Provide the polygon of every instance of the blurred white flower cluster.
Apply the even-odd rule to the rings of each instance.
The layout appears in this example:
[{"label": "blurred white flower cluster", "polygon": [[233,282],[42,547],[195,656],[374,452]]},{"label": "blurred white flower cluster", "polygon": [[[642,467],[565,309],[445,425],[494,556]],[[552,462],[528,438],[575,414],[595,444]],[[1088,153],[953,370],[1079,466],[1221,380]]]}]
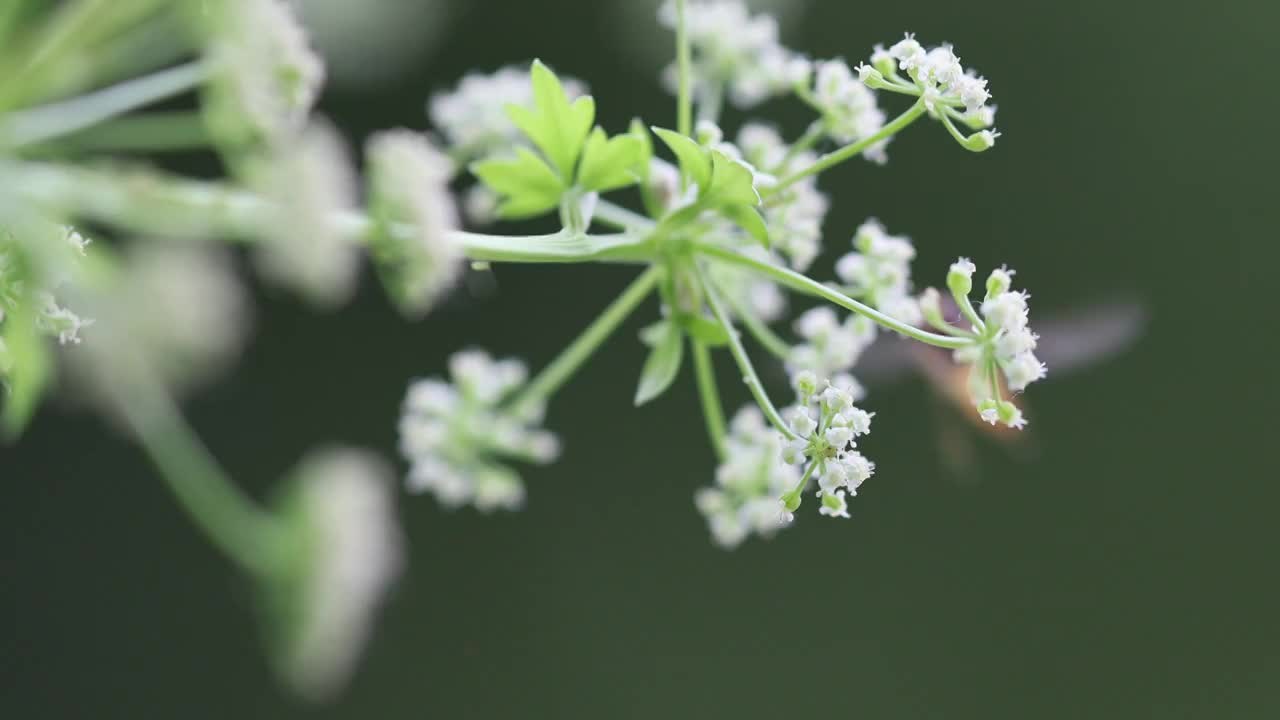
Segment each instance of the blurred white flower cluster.
[{"label": "blurred white flower cluster", "polygon": [[723,548],[734,548],[753,534],[768,538],[786,525],[778,499],[794,486],[801,476],[797,468],[782,462],[782,436],[768,424],[758,408],[749,406],[739,410],[731,422],[724,444],[724,461],[717,467],[714,486],[700,489],[695,495],[695,505],[706,518],[714,541]]},{"label": "blurred white flower cluster", "polygon": [[434,378],[415,381],[409,388],[399,426],[401,452],[410,463],[407,485],[412,492],[431,492],[445,507],[457,507],[470,504],[483,511],[520,509],[525,499],[525,487],[518,474],[498,461],[511,460],[541,464],[553,462],[561,450],[556,435],[538,428],[544,410],[541,402],[517,407],[504,403],[527,378],[526,366],[517,359],[495,360],[481,350],[467,350],[454,354],[449,361],[451,382]]},{"label": "blurred white flower cluster", "polygon": [[871,218],[858,227],[852,241],[855,251],[838,258],[836,272],[847,294],[863,301],[889,315],[912,325],[919,325],[922,319],[918,305],[912,295],[911,274],[910,265],[916,254],[910,239],[905,236],[890,235],[878,220]]},{"label": "blurred white flower cluster", "polygon": [[[741,0],[690,0],[687,5],[687,32],[694,53],[692,83],[696,91],[703,94],[727,91],[732,103],[743,108],[749,108],[771,97],[791,92],[796,85],[806,82],[811,72],[810,61],[780,44],[778,21],[770,15],[760,14],[753,16]],[[659,20],[668,27],[676,30],[678,16],[675,2],[669,0],[660,7]],[[674,89],[678,70],[674,63],[664,73],[668,86]]]},{"label": "blurred white flower cluster", "polygon": [[287,565],[264,585],[267,608],[275,615],[274,650],[280,670],[301,693],[314,700],[328,699],[345,684],[361,654],[388,590],[402,572],[404,543],[396,515],[394,485],[385,464],[376,456],[360,450],[329,448],[309,453],[294,471],[280,516],[297,541],[296,552],[287,556]]},{"label": "blurred white flower cluster", "polygon": [[[822,114],[827,134],[838,143],[850,143],[875,135],[884,125],[885,115],[878,105],[876,97],[853,73],[844,60],[836,59],[817,62],[810,103]],[[887,162],[886,148],[889,142],[887,138],[869,146],[862,154],[867,159],[880,164]]]},{"label": "blurred white flower cluster", "polygon": [[[468,73],[453,90],[432,94],[428,104],[428,115],[435,128],[440,132],[459,164],[496,153],[510,152],[515,146],[527,145],[529,141],[510,118],[506,110],[507,105],[531,107],[534,101],[530,72],[527,67],[507,66],[488,74],[476,72]],[[575,98],[587,94],[587,86],[576,79],[560,77],[568,97]]]}]

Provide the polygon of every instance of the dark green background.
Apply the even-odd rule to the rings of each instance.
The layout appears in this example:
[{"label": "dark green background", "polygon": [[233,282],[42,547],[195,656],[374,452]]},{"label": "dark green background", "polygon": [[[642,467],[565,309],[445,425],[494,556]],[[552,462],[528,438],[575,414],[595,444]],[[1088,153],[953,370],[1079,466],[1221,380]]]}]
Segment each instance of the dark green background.
[{"label": "dark green background", "polygon": [[[817,0],[786,38],[798,49],[855,60],[909,28],[927,43],[948,40],[991,79],[1004,138],[985,156],[965,154],[936,125],[924,122],[893,143],[888,168],[856,163],[831,172],[830,260],[869,213],[918,241],[917,281],[936,282],[956,254],[971,254],[982,268],[1009,261],[1033,293],[1033,318],[1118,295],[1143,301],[1150,323],[1132,352],[1033,388],[1035,456],[1023,461],[983,438],[968,476],[943,470],[934,402],[919,382],[872,392],[878,423],[866,448],[880,468],[843,523],[819,519],[811,507],[784,535],[728,553],[713,548],[690,496],[714,471],[689,377],[650,408],[629,407],[642,355],[632,332],[621,333],[553,404],[549,422],[568,442],[562,463],[526,474],[531,498],[526,512],[496,517],[441,512],[427,497],[403,499],[412,562],[350,692],[332,707],[308,711],[274,686],[260,650],[250,590],[196,533],[136,451],[92,416],[51,405],[18,447],[0,449],[0,524],[10,536],[3,565],[0,717],[251,718],[549,717],[1258,718],[1280,715],[1280,624],[1276,610],[1274,378],[1257,341],[1275,332],[1273,288],[1276,10],[1275,2],[904,2],[889,6]],[[395,415],[408,377],[439,372],[448,352],[471,343],[545,363],[634,272],[619,268],[497,268],[420,325],[397,320],[371,282],[353,307],[323,317],[265,291],[256,340],[237,372],[189,403],[193,421],[239,480],[262,493],[315,441],[362,444],[393,454]],[[438,46],[399,87],[332,94],[324,108],[357,138],[382,125],[422,126],[422,99],[469,69],[538,57],[591,83],[604,123],[617,130],[633,115],[671,125],[674,106],[630,48],[641,29],[621,24],[612,3],[577,0],[474,1],[458,7]],[[765,111],[794,133],[805,121],[797,107],[777,103]],[[723,357],[719,360],[733,404],[746,400]]]}]

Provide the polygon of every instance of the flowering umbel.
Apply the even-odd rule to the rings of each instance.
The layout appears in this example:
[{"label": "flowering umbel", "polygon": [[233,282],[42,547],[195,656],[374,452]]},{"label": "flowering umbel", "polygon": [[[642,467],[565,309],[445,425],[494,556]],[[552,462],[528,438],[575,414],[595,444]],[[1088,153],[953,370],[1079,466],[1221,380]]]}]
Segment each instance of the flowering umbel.
[{"label": "flowering umbel", "polygon": [[[652,298],[658,302],[633,348],[646,354],[631,398],[636,405],[660,401],[689,363],[718,470],[694,498],[716,544],[726,548],[778,533],[812,496],[822,517],[849,518],[851,501],[878,468],[864,453],[873,415],[856,374],[869,348],[886,336],[941,348],[971,367],[969,386],[980,418],[1019,429],[1026,423],[1012,396],[1044,376],[1025,292],[1012,289],[1012,270],[994,270],[976,307],[971,299],[974,263],[958,260],[945,281],[960,318],[944,311],[937,289],[917,295],[911,271],[917,247],[873,218],[856,229],[827,282],[806,275],[824,258],[831,198],[819,177],[853,158],[886,163],[890,144],[918,119],[937,121],[968,151],[989,151],[997,140],[988,82],[961,62],[949,44],[926,49],[911,34],[854,68],[840,58],[812,60],[782,44],[778,22],[736,0],[672,0],[661,5],[659,22],[675,31],[678,52],[666,75],[678,101],[670,127],[638,121],[608,132],[586,87],[542,63],[465,76],[454,89],[433,95],[426,109],[434,128],[371,132],[358,170],[341,132],[313,112],[326,71],[286,0],[223,0],[200,3],[112,3],[66,0],[58,13],[89,10],[105,24],[86,46],[56,23],[33,25],[34,41],[6,47],[6,59],[28,72],[0,81],[0,368],[5,432],[19,434],[58,375],[55,350],[64,345],[78,387],[138,443],[211,542],[263,589],[275,662],[291,688],[314,700],[331,696],[347,680],[403,559],[388,469],[364,451],[311,452],[285,482],[279,503],[264,507],[239,491],[181,415],[180,398],[233,362],[248,340],[251,306],[226,244],[242,246],[264,278],[334,311],[354,296],[365,255],[396,309],[410,321],[420,321],[456,288],[467,265],[482,271],[497,263],[613,264],[636,271],[628,286],[574,339],[533,374],[523,362],[468,349],[450,356],[448,376],[414,380],[405,395],[397,428],[407,491],[432,495],[444,507],[516,511],[531,494],[517,470],[557,460],[561,442],[541,425],[548,405],[603,344]],[[120,26],[161,18],[193,23],[175,42],[200,59],[101,89],[123,66],[99,60],[138,48]],[[196,124],[199,133],[107,133],[118,146],[87,157],[74,137],[193,89],[200,91],[200,114],[167,116]],[[790,96],[812,111],[809,125],[794,137],[755,116],[733,129],[722,118],[725,101],[744,109]],[[225,177],[181,177],[136,162],[136,155],[174,149],[213,151]],[[753,402],[727,421],[715,363],[730,361]],[[541,235],[462,232],[460,206],[474,225],[539,218],[557,225]],[[770,396],[771,375],[756,369],[756,350],[789,375],[794,401],[779,411]],[[173,57],[159,52],[136,67],[161,67]],[[912,103],[896,117],[888,109],[897,95]],[[78,228],[103,234],[93,245]]]}]

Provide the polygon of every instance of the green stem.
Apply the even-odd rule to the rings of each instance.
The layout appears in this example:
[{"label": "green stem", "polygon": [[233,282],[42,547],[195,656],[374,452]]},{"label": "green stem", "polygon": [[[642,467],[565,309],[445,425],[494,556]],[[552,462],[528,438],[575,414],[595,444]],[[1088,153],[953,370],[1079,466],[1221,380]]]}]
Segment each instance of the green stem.
[{"label": "green stem", "polygon": [[926,112],[922,101],[918,101],[905,112],[883,127],[876,133],[825,155],[808,167],[799,171],[784,179],[777,185],[767,191],[768,194],[774,194],[805,178],[818,174],[857,155],[873,145],[893,135],[907,127]]},{"label": "green stem", "polygon": [[773,425],[787,438],[792,440],[799,439],[784,420],[770,399],[742,343],[739,335],[721,302],[715,289],[706,279],[704,271],[695,262],[694,266],[707,301],[717,320],[726,331],[730,351],[742,374],[744,383],[763,412]]},{"label": "green stem", "polygon": [[[73,216],[144,234],[151,234],[172,239],[219,239],[251,242],[265,234],[278,219],[277,207],[256,194],[217,182],[195,181],[138,171],[112,172],[52,163],[0,163],[0,174],[10,178],[19,196],[33,205],[69,210]],[[451,237],[472,261],[489,262],[566,263],[603,261],[618,262],[646,262],[655,254],[649,238],[639,234],[593,235],[566,232],[529,236],[504,236],[454,231]],[[337,213],[332,218],[353,241],[362,242],[371,229],[371,220],[360,212]],[[392,231],[412,236],[411,229],[392,226]]]},{"label": "green stem", "polygon": [[718,458],[723,460],[725,456],[726,423],[717,383],[715,377],[710,350],[703,341],[694,340],[692,344],[696,379],[703,413],[709,436]]},{"label": "green stem", "polygon": [[211,142],[203,119],[199,114],[183,111],[121,117],[79,132],[62,139],[60,143],[80,152],[149,152],[186,151],[207,147]]},{"label": "green stem", "polygon": [[275,520],[238,489],[189,426],[173,400],[155,382],[140,380],[114,385],[115,405],[123,415],[132,432],[183,508],[214,545],[247,571],[258,573],[267,572],[271,568],[279,530]]},{"label": "green stem", "polygon": [[891,330],[933,346],[950,349],[967,347],[975,343],[972,339],[953,337],[927,332],[896,319],[792,270],[749,257],[733,250],[702,242],[693,243],[693,249],[706,257],[713,258],[753,270],[772,279],[782,285],[802,293],[819,297],[864,316]]},{"label": "green stem", "polygon": [[191,62],[68,100],[10,114],[0,121],[0,146],[17,147],[47,141],[88,128],[139,108],[187,91],[199,84],[208,75],[202,62]]},{"label": "green stem", "polygon": [[700,88],[697,114],[698,120],[718,124],[722,110],[724,90],[723,82],[711,82]]},{"label": "green stem", "polygon": [[600,198],[597,203],[595,210],[594,219],[622,230],[648,230],[653,228],[656,224],[653,220],[629,209]]},{"label": "green stem", "polygon": [[827,125],[825,120],[820,119],[813,122],[804,134],[794,142],[788,150],[779,168],[773,170],[779,170],[786,167],[797,157],[802,153],[812,148],[826,133]]},{"label": "green stem", "polygon": [[743,325],[761,346],[779,359],[785,361],[789,359],[791,354],[791,346],[775,332],[753,312],[731,295],[726,296],[726,301],[733,313],[742,320]]},{"label": "green stem", "polygon": [[584,331],[547,366],[510,402],[509,407],[514,411],[527,410],[545,401],[566,383],[654,289],[663,272],[655,265],[649,268],[633,281]]},{"label": "green stem", "polygon": [[677,26],[678,101],[678,120],[677,129],[682,135],[690,136],[692,132],[691,68],[692,58],[691,48],[687,30],[687,0],[676,0]]},{"label": "green stem", "polygon": [[808,486],[811,479],[819,465],[819,461],[815,460],[809,464],[809,465],[799,481],[791,490],[784,494],[781,499],[788,511],[793,512],[798,509],[801,504],[803,493]]}]

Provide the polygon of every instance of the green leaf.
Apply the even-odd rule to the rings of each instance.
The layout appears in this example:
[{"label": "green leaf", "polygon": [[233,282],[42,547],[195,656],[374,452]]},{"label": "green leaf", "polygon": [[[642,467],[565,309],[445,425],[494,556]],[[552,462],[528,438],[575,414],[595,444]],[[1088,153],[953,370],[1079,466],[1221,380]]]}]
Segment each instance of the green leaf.
[{"label": "green leaf", "polygon": [[534,103],[533,109],[516,105],[505,106],[508,116],[534,143],[557,170],[565,184],[569,184],[573,177],[577,162],[595,117],[594,100],[589,96],[581,97],[571,103],[556,75],[539,60],[535,60],[531,69]]},{"label": "green leaf", "polygon": [[687,313],[680,313],[678,319],[682,328],[692,339],[697,340],[709,346],[717,347],[729,344],[729,335],[723,326],[717,321],[699,314]]},{"label": "green leaf", "polygon": [[645,362],[635,397],[635,405],[640,406],[660,396],[672,383],[676,377],[681,364],[683,352],[683,332],[676,322],[665,322],[666,327]]},{"label": "green leaf", "polygon": [[772,247],[768,229],[764,219],[755,208],[747,205],[731,205],[721,208],[721,213],[734,223],[748,232],[752,237],[763,245],[767,249]]},{"label": "green leaf", "polygon": [[527,148],[516,148],[516,156],[512,158],[497,158],[474,163],[470,170],[491,189],[505,198],[498,213],[505,218],[516,219],[531,217],[544,213],[558,206],[565,189],[563,181],[543,160]]},{"label": "green leaf", "polygon": [[683,172],[687,177],[699,186],[700,190],[704,192],[711,186],[712,176],[712,161],[708,154],[707,150],[692,139],[671,130],[655,127],[651,128],[674,153]]},{"label": "green leaf", "polygon": [[601,128],[597,127],[589,136],[584,147],[577,182],[578,186],[589,191],[610,191],[634,184],[640,180],[638,171],[644,152],[643,141],[629,134],[609,139]]},{"label": "green leaf", "polygon": [[755,206],[761,204],[761,199],[754,186],[754,175],[749,167],[717,150],[711,150],[712,175],[710,185],[705,187],[704,197],[710,206],[743,205]]}]

